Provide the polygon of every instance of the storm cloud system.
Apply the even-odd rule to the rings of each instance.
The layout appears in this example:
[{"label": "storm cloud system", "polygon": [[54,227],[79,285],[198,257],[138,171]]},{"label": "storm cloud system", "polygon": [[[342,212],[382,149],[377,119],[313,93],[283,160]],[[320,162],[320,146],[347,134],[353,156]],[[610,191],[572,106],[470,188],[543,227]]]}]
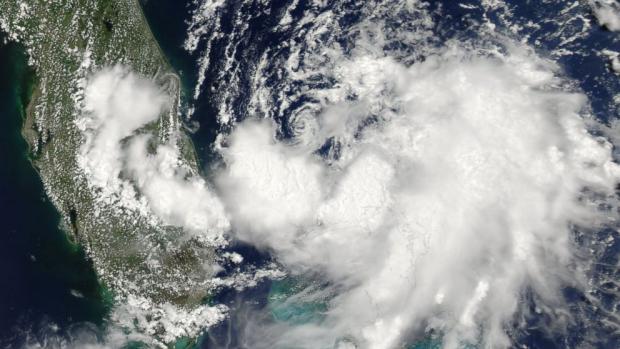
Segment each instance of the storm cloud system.
[{"label": "storm cloud system", "polygon": [[[78,121],[87,137],[81,152],[83,167],[91,176],[93,184],[117,191],[118,198],[141,205],[167,224],[176,225],[221,247],[236,239],[272,252],[282,269],[294,277],[317,275],[328,287],[304,287],[295,301],[325,304],[320,320],[303,323],[265,323],[258,313],[248,318],[246,338],[253,348],[324,348],[400,348],[415,334],[430,329],[442,333],[444,348],[456,348],[463,343],[481,343],[486,347],[511,347],[510,331],[516,317],[529,315],[523,301],[527,291],[535,298],[536,311],[548,313],[558,326],[571,320],[561,292],[563,286],[587,287],[573,240],[574,230],[597,230],[610,222],[609,206],[616,208],[614,189],[620,178],[620,167],[613,161],[611,142],[589,131],[588,98],[578,91],[566,92],[568,85],[559,66],[517,43],[507,41],[505,52],[455,44],[439,49],[422,62],[406,65],[390,57],[363,52],[335,63],[339,89],[357,97],[353,100],[334,94],[321,113],[292,121],[295,134],[288,140],[278,136],[276,123],[258,113],[234,125],[229,134],[221,134],[214,146],[223,163],[209,182],[185,171],[174,141],[153,147],[148,132],[139,131],[165,113],[167,102],[156,84],[119,66],[96,72],[87,83],[84,116]],[[337,154],[319,153],[320,147],[332,138],[341,141]]]},{"label": "storm cloud system", "polygon": [[620,2],[616,0],[179,0],[159,1],[137,0],[0,0],[0,116],[6,116],[0,148],[0,202],[4,232],[0,260],[7,284],[0,292],[0,347],[11,349],[39,348],[280,349],[620,349]]}]

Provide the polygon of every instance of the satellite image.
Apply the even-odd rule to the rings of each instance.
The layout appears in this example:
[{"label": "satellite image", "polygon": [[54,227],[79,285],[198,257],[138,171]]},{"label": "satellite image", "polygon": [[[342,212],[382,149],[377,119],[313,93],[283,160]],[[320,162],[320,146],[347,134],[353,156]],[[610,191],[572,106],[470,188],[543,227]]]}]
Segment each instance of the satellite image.
[{"label": "satellite image", "polygon": [[0,0],[0,330],[0,348],[341,349],[620,349],[620,24],[619,0]]}]

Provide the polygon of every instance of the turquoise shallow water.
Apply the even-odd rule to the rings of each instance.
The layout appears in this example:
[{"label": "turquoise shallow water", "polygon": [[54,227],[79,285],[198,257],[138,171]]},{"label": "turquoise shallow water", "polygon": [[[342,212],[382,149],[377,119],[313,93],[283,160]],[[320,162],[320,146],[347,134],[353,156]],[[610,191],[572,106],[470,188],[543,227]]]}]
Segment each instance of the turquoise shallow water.
[{"label": "turquoise shallow water", "polygon": [[[0,347],[14,346],[28,333],[41,337],[61,333],[74,333],[90,324],[101,325],[107,310],[91,267],[80,250],[68,243],[62,231],[58,228],[59,218],[52,205],[46,200],[38,177],[28,161],[26,146],[20,135],[21,117],[30,74],[24,65],[25,57],[18,45],[0,45],[0,165],[0,235],[0,276],[4,280],[0,286]],[[295,296],[299,288],[285,282],[266,282],[240,293],[226,290],[214,300],[231,306],[231,319],[211,331],[196,347],[207,348],[238,348],[243,339],[244,317],[249,309],[265,316],[265,321],[299,324],[321,321],[328,310],[325,304],[299,301]],[[196,56],[189,55],[182,48],[191,0],[140,0],[155,34],[170,62],[181,74],[185,90],[191,90],[196,78]],[[566,56],[560,59],[569,76],[576,79],[588,94],[598,117],[606,120],[611,113],[607,103],[620,87],[620,80],[614,78],[604,84],[607,66],[598,62],[608,58],[592,54],[588,57]],[[526,332],[515,334],[516,340],[531,348],[577,347],[580,335],[600,316],[597,310],[586,306],[567,336],[549,339],[535,328],[547,319],[533,319]],[[256,62],[264,51],[283,39],[270,31],[270,16],[255,18],[238,50],[239,62]],[[206,168],[212,159],[210,149],[217,127],[214,120],[216,100],[205,92],[196,105],[194,120],[202,125],[192,137]],[[442,18],[437,18],[438,34],[446,39],[459,35],[471,35],[469,21],[454,21],[470,11],[459,6],[459,2],[437,1],[430,5],[443,7]],[[224,90],[225,86],[215,75],[221,64],[226,42],[223,38],[213,49],[213,62],[204,91]],[[615,35],[603,30],[597,30],[582,48],[595,52],[606,46],[620,51],[620,44]],[[518,16],[538,22],[556,10],[552,4],[544,7],[521,6],[514,8]],[[549,23],[532,35],[531,40],[543,40],[544,47],[553,48],[555,38],[546,34],[556,29]],[[594,332],[601,341],[601,348],[615,348],[618,336],[602,327]],[[222,17],[224,34],[231,31],[237,2],[227,2],[232,9]],[[270,257],[248,249],[243,254],[248,264],[259,265]],[[441,346],[438,339],[423,339],[406,349],[435,349]],[[605,265],[616,265],[619,244],[600,263],[602,273]],[[579,308],[585,298],[575,292],[566,298]],[[274,8],[285,6],[287,1],[271,1]],[[245,95],[241,93],[237,107],[242,111]],[[192,346],[190,342],[179,341],[177,348]],[[301,8],[309,2],[301,0]]]},{"label": "turquoise shallow water", "polygon": [[0,348],[20,347],[27,337],[37,341],[67,335],[102,324],[107,308],[91,264],[86,259],[83,251],[70,243],[59,226],[60,216],[45,195],[39,176],[29,161],[27,145],[21,135],[23,117],[34,80],[34,72],[27,66],[24,48],[14,43],[0,44],[0,255],[0,277],[2,281],[0,288]]},{"label": "turquoise shallow water", "polygon": [[[310,301],[302,296],[312,285],[312,281],[291,277],[281,280],[261,283],[258,287],[238,293],[227,289],[213,299],[231,307],[231,318],[216,327],[199,339],[196,344],[179,341],[177,347],[182,348],[186,345],[190,348],[230,348],[245,347],[242,334],[244,330],[245,315],[249,313],[260,314],[265,323],[281,323],[293,326],[307,324],[318,324],[323,321],[328,310],[328,299]],[[186,21],[189,20],[188,11],[190,1],[163,0],[157,1],[141,0],[141,5],[154,35],[171,64],[180,74],[185,92],[185,102],[191,102],[187,98],[196,82],[198,57],[192,56],[183,50],[182,46],[186,33]],[[210,149],[218,127],[214,117],[217,113],[209,93],[203,93],[199,100],[193,102],[196,110],[191,120],[199,122],[200,128],[191,136],[205,169],[205,175],[209,172],[209,166],[214,158]],[[259,265],[270,256],[245,250],[240,252],[245,257],[245,263]],[[428,339],[412,345],[406,349],[441,349],[441,341]],[[273,7],[283,6],[284,1],[273,1]],[[214,51],[223,52],[225,47],[218,47]]]},{"label": "turquoise shallow water", "polygon": [[[28,336],[31,341],[54,343],[63,338],[70,340],[85,333],[93,337],[99,336],[109,306],[104,299],[93,270],[82,250],[68,241],[64,232],[59,228],[60,216],[46,197],[38,175],[28,160],[28,148],[21,135],[23,117],[35,76],[27,66],[24,48],[16,44],[2,44],[0,48],[0,119],[3,123],[0,132],[0,214],[2,218],[0,252],[0,274],[6,287],[0,287],[0,347],[21,347]],[[264,302],[269,321],[292,324],[321,323],[328,308],[327,302],[301,300],[297,294],[308,287],[308,282],[288,278],[270,283],[249,292],[248,299]],[[146,14],[163,49],[176,69],[182,73],[185,87],[193,85],[192,77],[196,74],[193,63],[180,47],[184,34],[183,18],[187,13],[185,7],[168,1],[146,5]],[[203,131],[193,136],[206,164],[209,160],[206,149],[211,141],[210,133],[216,129],[208,114],[208,103],[197,106]],[[179,340],[174,348],[216,347],[203,338],[197,343],[184,339]],[[429,341],[414,345],[415,349],[439,348],[436,342]],[[256,263],[265,258],[245,252],[246,260]],[[125,348],[145,348],[140,343],[132,343]],[[170,21],[168,15],[173,12],[176,20]]]},{"label": "turquoise shallow water", "polygon": [[285,322],[294,325],[313,323],[320,323],[328,309],[328,300],[321,298],[309,300],[305,296],[306,291],[316,291],[311,283],[304,280],[289,277],[282,280],[275,281],[271,285],[268,297],[268,308],[274,320],[280,322]]}]

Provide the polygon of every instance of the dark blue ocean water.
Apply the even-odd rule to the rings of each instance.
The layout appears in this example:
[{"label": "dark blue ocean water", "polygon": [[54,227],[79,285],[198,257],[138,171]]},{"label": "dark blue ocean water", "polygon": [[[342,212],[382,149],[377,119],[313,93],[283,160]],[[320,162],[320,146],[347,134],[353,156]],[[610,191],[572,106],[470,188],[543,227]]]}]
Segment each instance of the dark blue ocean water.
[{"label": "dark blue ocean water", "polygon": [[[60,220],[56,211],[46,198],[38,176],[28,160],[26,145],[20,134],[23,113],[33,76],[25,64],[24,52],[19,45],[0,45],[0,117],[3,126],[0,130],[0,215],[2,219],[0,250],[0,275],[3,279],[0,289],[0,347],[20,347],[27,335],[42,338],[54,333],[68,336],[81,328],[102,325],[108,308],[91,266],[80,249],[71,245],[58,227]],[[620,42],[617,35],[598,27],[586,40],[576,41],[570,49],[592,52],[586,55],[569,55],[558,59],[565,71],[589,96],[593,111],[600,120],[607,120],[616,116],[611,97],[620,90],[620,79],[609,78],[607,58],[594,54],[602,48],[611,48],[620,51]],[[171,64],[181,75],[187,104],[196,80],[198,56],[189,54],[181,48],[185,36],[192,0],[141,0],[149,24]],[[197,346],[201,348],[236,348],[244,346],[242,333],[246,314],[265,310],[274,285],[267,281],[241,292],[225,290],[212,301],[231,305],[232,316],[203,337]],[[580,348],[581,335],[599,314],[589,304],[584,296],[568,288],[565,293],[575,308],[584,309],[583,318],[572,325],[570,333],[552,339],[537,330],[538,324],[549,319],[532,319],[528,332],[514,334],[515,340],[532,348]],[[286,38],[287,32],[273,32],[274,19],[266,15],[253,16],[250,28],[239,45],[236,58],[242,70],[253,65],[267,49]],[[441,9],[435,17],[437,42],[459,37],[468,38],[476,35],[471,25],[482,14],[466,10],[455,1],[431,1],[430,8]],[[217,112],[212,94],[203,93],[202,97],[193,103],[196,108],[193,120],[200,125],[192,136],[207,176],[216,154],[210,148],[217,131]],[[238,2],[232,1],[222,12],[222,29],[224,36],[214,44],[204,87],[205,91],[223,89],[225,82],[216,79],[222,66],[227,33],[231,31]],[[557,8],[552,5],[541,6],[529,1],[511,1],[516,5],[514,16],[526,20],[538,21],[557,15]],[[551,51],[559,43],[548,35],[567,23],[549,21],[530,33],[529,43],[538,42],[541,51]],[[259,266],[272,260],[269,253],[241,244],[233,244],[230,250],[241,251],[247,265]],[[620,348],[620,336],[602,327],[596,334],[600,337],[599,348]],[[602,255],[601,273],[614,273],[613,268],[604,266],[617,264],[620,247],[617,243]],[[234,105],[242,112],[249,101],[241,87]],[[274,1],[270,3],[274,13],[286,6],[286,1]],[[434,343],[426,343],[418,348],[435,348]],[[594,238],[601,238],[614,233],[607,231]],[[299,8],[305,7],[309,1],[301,0]],[[347,21],[354,22],[358,19],[353,15]],[[242,81],[242,86],[249,86],[249,81]],[[285,132],[285,119],[280,121]],[[346,2],[354,8],[356,2]],[[615,296],[609,293],[610,303]]]},{"label": "dark blue ocean water", "polygon": [[[272,30],[278,21],[270,14],[255,10],[255,4],[245,8],[238,2],[231,1],[219,11],[222,36],[214,40],[202,95],[196,103],[197,109],[193,119],[201,125],[193,137],[206,168],[214,158],[209,148],[215,134],[218,97],[227,82],[218,80],[225,61],[225,48],[229,41],[235,25],[235,17],[239,11],[247,11],[248,30],[235,43],[235,59],[240,71],[250,71],[265,52],[289,39],[287,30]],[[586,11],[582,14],[592,20],[593,28],[586,37],[563,44],[566,50],[580,54],[560,56],[557,60],[568,77],[577,83],[575,87],[588,95],[594,117],[604,122],[617,117],[617,110],[613,98],[620,90],[620,80],[610,72],[608,58],[597,53],[604,48],[620,51],[620,41],[617,34],[597,26],[592,14]],[[620,348],[620,336],[611,328],[606,328],[598,322],[600,314],[584,295],[573,289],[565,289],[564,293],[578,319],[569,326],[569,332],[550,337],[542,329],[552,320],[541,317],[530,319],[524,331],[511,333],[514,341],[529,348],[576,348],[583,346],[585,333],[598,337],[595,346],[599,348]],[[181,49],[187,26],[189,4],[171,0],[150,1],[143,1],[146,14],[157,38],[171,61],[181,72],[187,88],[192,88],[196,78],[199,53],[191,56]],[[558,15],[568,2],[546,3],[516,0],[507,2],[513,7],[512,20],[519,23],[539,23],[540,27],[526,31],[527,42],[543,55],[549,54],[560,46],[561,40],[555,33],[575,34],[580,31],[579,22],[569,22],[574,18]],[[269,305],[267,299],[274,286],[267,281],[256,288],[241,292],[225,291],[215,299],[231,306],[232,317],[211,330],[200,346],[206,348],[225,348],[252,347],[243,341],[244,319],[248,313],[265,311]],[[429,8],[434,17],[433,42],[440,46],[448,40],[469,40],[480,35],[477,31],[483,15],[482,11],[464,8],[461,1],[429,1]],[[239,85],[235,85],[233,107],[237,119],[245,119],[249,97],[250,81],[241,77]],[[600,258],[600,275],[613,275],[617,272],[611,266],[616,265],[620,251],[620,244],[615,244],[607,249]],[[362,4],[354,1],[341,1],[338,5],[350,9],[350,15],[343,17],[342,26],[352,25],[359,20],[356,10]],[[270,258],[266,253],[247,254],[246,263],[259,265]],[[582,241],[583,245],[614,235],[618,238],[618,233],[611,231],[602,231]],[[273,1],[268,4],[271,13],[280,13],[289,1]],[[310,1],[300,0],[293,17],[300,16],[303,8],[309,6]],[[282,137],[287,138],[287,118],[278,120]],[[491,11],[487,14],[494,23],[501,23],[500,12]],[[435,348],[436,342],[422,342],[418,348]],[[616,296],[611,293],[605,296],[612,305]],[[344,47],[351,44],[344,37],[340,44]],[[523,300],[529,302],[529,294]]]}]

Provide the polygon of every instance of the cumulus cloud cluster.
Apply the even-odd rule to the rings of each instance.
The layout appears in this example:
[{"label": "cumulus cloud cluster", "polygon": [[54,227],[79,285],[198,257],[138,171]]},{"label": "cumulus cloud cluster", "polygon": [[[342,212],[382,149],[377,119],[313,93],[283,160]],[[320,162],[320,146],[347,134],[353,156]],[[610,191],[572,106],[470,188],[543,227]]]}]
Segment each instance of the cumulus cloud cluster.
[{"label": "cumulus cloud cluster", "polygon": [[620,8],[617,2],[613,0],[591,0],[590,3],[593,12],[599,23],[606,28],[611,31],[620,31]]},{"label": "cumulus cloud cluster", "polygon": [[217,243],[222,241],[222,233],[228,229],[229,223],[219,199],[214,195],[204,179],[192,172],[190,167],[180,155],[175,134],[165,143],[161,144],[148,133],[136,134],[142,129],[158,120],[164,113],[169,112],[170,98],[153,81],[138,76],[125,67],[116,66],[101,70],[89,79],[85,92],[83,114],[75,122],[86,138],[78,156],[78,162],[88,179],[90,184],[99,194],[99,199],[148,215],[153,213],[166,224],[182,227],[207,241]]},{"label": "cumulus cloud cluster", "polygon": [[84,135],[85,141],[80,150],[78,161],[82,169],[88,177],[91,184],[103,191],[102,197],[110,197],[129,189],[124,188],[120,176],[122,169],[122,140],[132,135],[135,130],[158,119],[162,110],[166,107],[168,100],[151,81],[141,78],[124,68],[119,66],[102,70],[90,79],[85,90],[83,113],[76,122],[78,128]]},{"label": "cumulus cloud cluster", "polygon": [[[248,336],[253,348],[319,347],[398,348],[407,344],[413,334],[432,329],[442,334],[445,348],[455,348],[463,341],[498,348],[511,345],[506,330],[521,305],[524,291],[531,290],[543,309],[561,304],[560,285],[579,281],[574,265],[571,231],[577,227],[594,228],[605,222],[588,192],[604,198],[612,195],[620,177],[620,170],[611,158],[611,143],[588,133],[584,119],[586,96],[562,91],[557,67],[524,49],[512,48],[508,54],[493,53],[479,54],[453,47],[408,67],[388,57],[357,55],[338,64],[340,86],[357,99],[341,99],[299,128],[298,141],[277,139],[274,121],[253,119],[241,122],[218,148],[225,164],[215,182],[216,190],[184,167],[174,143],[150,147],[150,137],[136,132],[159,117],[166,104],[154,84],[117,67],[100,72],[92,78],[86,92],[86,115],[81,124],[87,140],[80,153],[83,167],[94,183],[104,189],[126,175],[133,190],[161,220],[199,234],[230,231],[237,238],[271,250],[291,274],[322,274],[333,291],[325,301],[328,309],[320,323],[294,324],[254,323]],[[328,161],[316,153],[321,144],[336,140],[342,150]],[[127,88],[132,99],[120,99]]]}]

